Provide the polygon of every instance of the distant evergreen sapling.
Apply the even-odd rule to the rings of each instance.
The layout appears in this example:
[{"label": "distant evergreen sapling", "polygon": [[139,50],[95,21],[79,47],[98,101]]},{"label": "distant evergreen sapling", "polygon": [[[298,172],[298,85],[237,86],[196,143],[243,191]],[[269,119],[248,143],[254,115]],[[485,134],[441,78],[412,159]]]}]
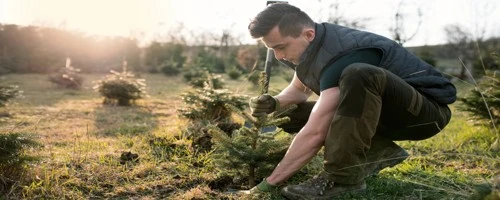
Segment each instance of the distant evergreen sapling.
[{"label": "distant evergreen sapling", "polygon": [[12,85],[0,85],[0,107],[1,107],[5,106],[7,102],[11,99],[22,95],[22,91],[18,89],[18,86]]},{"label": "distant evergreen sapling", "polygon": [[[273,131],[269,132],[264,131],[266,127],[277,126],[287,123],[290,119],[284,116],[297,107],[295,105],[262,117],[256,118],[252,117],[249,113],[238,109],[230,105],[226,105],[229,109],[242,117],[251,126],[247,127],[243,126],[234,132],[231,136],[226,134],[216,126],[209,126],[209,132],[213,137],[216,147],[213,155],[215,163],[226,173],[242,179],[248,178],[248,187],[250,188],[254,186],[259,175],[268,174],[280,160],[286,151],[292,138],[289,134],[283,131],[279,128]],[[263,88],[266,73],[262,72],[259,85]],[[261,94],[265,91],[262,88]]]},{"label": "distant evergreen sapling", "polygon": [[205,70],[196,68],[188,71],[184,74],[184,78],[188,83],[191,86],[197,88],[201,88],[205,87],[205,83],[209,83],[213,89],[222,89],[224,86],[224,80],[223,80],[221,75],[218,75],[211,73],[207,70]]},{"label": "distant evergreen sapling", "polygon": [[79,75],[80,69],[71,66],[71,60],[70,58],[66,58],[66,62],[65,67],[61,68],[58,73],[55,74],[50,76],[49,79],[51,82],[63,88],[76,89],[80,89],[83,83],[83,78]]},{"label": "distant evergreen sapling", "polygon": [[236,80],[241,77],[242,73],[240,70],[235,67],[228,69],[227,72],[228,77],[233,80]]},{"label": "distant evergreen sapling", "polygon": [[146,96],[146,84],[144,79],[135,78],[135,75],[131,72],[127,70],[127,63],[128,62],[124,61],[123,66],[123,72],[118,72],[111,70],[111,74],[106,76],[103,80],[100,80],[95,84],[94,89],[97,91],[105,98],[103,104],[116,104],[122,106],[130,106],[135,100],[143,98]]}]

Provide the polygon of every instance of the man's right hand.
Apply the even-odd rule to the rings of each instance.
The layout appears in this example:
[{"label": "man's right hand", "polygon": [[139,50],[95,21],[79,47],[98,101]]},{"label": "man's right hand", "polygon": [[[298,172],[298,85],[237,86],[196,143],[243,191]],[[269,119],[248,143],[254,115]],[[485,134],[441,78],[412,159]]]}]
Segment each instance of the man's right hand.
[{"label": "man's right hand", "polygon": [[263,94],[263,95],[256,97],[251,98],[250,101],[250,107],[252,112],[252,116],[257,117],[263,116],[270,113],[274,112],[275,110],[279,109],[279,101],[275,98],[272,96],[268,94]]},{"label": "man's right hand", "polygon": [[243,190],[238,192],[238,193],[245,194],[254,194],[252,195],[263,193],[275,191],[280,188],[276,185],[271,185],[271,184],[267,182],[266,178],[264,178],[264,180],[257,185],[252,188],[253,189],[247,190]]}]

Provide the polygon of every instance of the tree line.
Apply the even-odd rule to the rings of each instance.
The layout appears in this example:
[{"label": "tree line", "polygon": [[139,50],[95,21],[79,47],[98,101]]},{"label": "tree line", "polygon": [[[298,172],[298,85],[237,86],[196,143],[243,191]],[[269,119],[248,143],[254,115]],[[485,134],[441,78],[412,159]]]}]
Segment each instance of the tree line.
[{"label": "tree line", "polygon": [[[72,65],[85,73],[105,73],[111,70],[120,71],[123,61],[127,61],[130,70],[138,72],[147,72],[154,73],[159,72],[176,74],[191,67],[207,68],[210,72],[223,73],[233,69],[243,72],[248,72],[256,66],[262,65],[265,55],[265,47],[256,45],[229,45],[224,41],[224,37],[220,38],[220,45],[187,45],[181,41],[167,42],[160,42],[154,41],[146,47],[139,47],[137,39],[122,37],[105,37],[89,36],[82,33],[68,31],[49,27],[21,26],[10,24],[0,24],[0,74],[13,73],[53,73],[65,66],[66,58],[71,58]],[[500,38],[489,38],[476,40],[459,27],[449,26],[446,31],[448,35],[448,44],[421,48],[410,48],[416,54],[428,62],[434,62],[438,59],[455,59],[460,56],[468,67],[478,69],[476,72],[481,71],[482,65],[487,69],[497,70],[498,66],[491,58],[491,53],[498,49],[500,42]],[[464,69],[455,75],[461,78],[466,77]],[[479,61],[480,55],[483,60]]]},{"label": "tree line", "polygon": [[89,36],[82,33],[63,30],[49,27],[23,26],[11,24],[0,24],[0,74],[13,73],[53,73],[64,67],[67,58],[71,59],[72,66],[80,69],[82,73],[105,73],[111,70],[120,71],[123,61],[127,61],[130,70],[138,72],[148,72],[152,73],[163,72],[169,73],[171,69],[179,70],[189,65],[203,65],[200,61],[205,62],[210,61],[214,66],[209,66],[209,71],[221,73],[228,69],[236,68],[243,72],[250,70],[258,59],[265,59],[265,47],[257,45],[228,45],[223,36],[219,45],[193,45],[189,46],[181,41],[171,42],[162,42],[154,41],[145,47],[139,47],[137,39],[122,37],[107,37]]},{"label": "tree line", "polygon": [[21,26],[10,24],[0,24],[0,73],[48,73],[56,71],[65,65],[66,58],[71,58],[73,65],[88,73],[99,72],[109,72],[110,69],[119,69],[124,58],[132,66],[139,66],[140,49],[137,44],[137,40],[121,37],[101,37],[87,36],[81,33],[67,31],[46,27],[26,26]]}]

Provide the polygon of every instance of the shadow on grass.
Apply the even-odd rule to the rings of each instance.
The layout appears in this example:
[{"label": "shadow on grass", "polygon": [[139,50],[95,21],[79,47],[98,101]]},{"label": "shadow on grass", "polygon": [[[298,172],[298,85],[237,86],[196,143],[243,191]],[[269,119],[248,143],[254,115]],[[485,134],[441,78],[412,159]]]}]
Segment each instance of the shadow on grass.
[{"label": "shadow on grass", "polygon": [[146,107],[140,106],[114,106],[102,105],[102,107],[94,109],[95,115],[95,125],[97,129],[96,134],[102,136],[116,136],[121,135],[130,136],[134,136],[151,133],[151,131],[157,127],[158,121],[156,117],[151,110]]}]

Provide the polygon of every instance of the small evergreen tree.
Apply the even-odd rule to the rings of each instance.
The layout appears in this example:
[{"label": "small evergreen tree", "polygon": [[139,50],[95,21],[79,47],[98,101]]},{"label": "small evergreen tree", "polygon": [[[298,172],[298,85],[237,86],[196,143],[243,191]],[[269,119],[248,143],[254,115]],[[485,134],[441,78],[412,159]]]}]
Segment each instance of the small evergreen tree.
[{"label": "small evergreen tree", "polygon": [[225,65],[224,60],[208,50],[204,49],[200,49],[200,50],[198,54],[195,59],[191,62],[191,64],[190,68],[196,68],[209,71],[211,73],[224,73],[225,71]]},{"label": "small evergreen tree", "polygon": [[127,63],[125,60],[123,63],[123,72],[118,72],[111,70],[109,75],[105,76],[103,80],[100,80],[95,84],[94,89],[97,91],[105,98],[103,104],[116,104],[122,106],[130,106],[135,100],[143,98],[146,96],[146,84],[144,79],[135,78],[135,75],[131,72],[127,70]]},{"label": "small evergreen tree", "polygon": [[179,74],[181,68],[177,66],[180,65],[174,62],[176,61],[168,60],[162,64],[161,71],[164,75],[169,76],[175,76]]},{"label": "small evergreen tree", "polygon": [[1,107],[5,106],[8,101],[13,98],[20,96],[22,93],[22,91],[18,89],[18,86],[12,85],[5,85],[7,86],[0,85],[0,107]]},{"label": "small evergreen tree", "polygon": [[201,80],[204,86],[203,88],[194,87],[195,91],[189,91],[185,93],[181,94],[181,96],[185,104],[185,106],[179,109],[180,114],[186,118],[193,121],[206,120],[213,122],[225,121],[229,121],[231,114],[230,110],[224,104],[228,104],[232,105],[239,109],[243,109],[246,105],[245,97],[241,95],[236,95],[225,89],[221,89],[219,85],[222,83],[220,76],[215,76],[207,72],[206,78]]},{"label": "small evergreen tree", "polygon": [[[459,110],[470,112],[477,119],[489,121],[497,133],[497,139],[493,147],[496,148],[500,148],[499,140],[500,138],[498,127],[500,124],[500,74],[493,72],[486,72],[486,73],[475,87],[464,97],[457,98],[463,103],[458,106]],[[500,62],[500,57],[496,56],[497,62]]]},{"label": "small evergreen tree", "polygon": [[59,87],[73,89],[80,89],[82,85],[83,81],[83,78],[79,75],[80,69],[72,67],[71,64],[71,60],[70,58],[66,58],[66,62],[65,67],[61,68],[56,74],[49,76],[49,81],[59,86]]},{"label": "small evergreen tree", "polygon": [[144,56],[145,63],[149,68],[149,72],[154,73],[162,72],[167,76],[174,76],[178,74],[183,67],[186,61],[186,56],[183,55],[186,47],[184,44],[179,43],[175,43],[167,42],[169,43],[152,42],[149,46],[145,48],[145,58]]},{"label": "small evergreen tree", "polygon": [[240,70],[235,67],[232,68],[228,69],[230,70],[227,70],[228,77],[233,80],[237,80],[240,76],[241,78],[242,72]]},{"label": "small evergreen tree", "polygon": [[500,121],[500,74],[493,73],[489,73],[482,77],[481,81],[479,81],[478,86],[471,90],[470,91],[467,96],[458,98],[463,104],[459,108],[464,111],[472,112],[476,118],[491,121],[494,125],[498,126]]},{"label": "small evergreen tree", "polygon": [[208,124],[214,124],[228,133],[232,132],[232,130],[240,127],[231,120],[231,112],[225,105],[227,104],[232,105],[238,109],[243,109],[247,104],[243,95],[237,95],[232,93],[226,89],[222,89],[220,85],[224,85],[220,76],[214,75],[207,72],[204,76],[198,79],[203,83],[204,87],[193,86],[194,91],[188,91],[182,94],[181,95],[184,102],[184,106],[178,109],[179,113],[190,121],[185,133],[185,135],[193,141],[193,146],[206,150],[210,149],[212,144],[211,139],[207,132],[206,128]]},{"label": "small evergreen tree", "polygon": [[202,88],[206,86],[204,85],[208,82],[210,86],[214,89],[222,89],[224,86],[224,80],[223,80],[221,75],[219,75],[213,74],[206,70],[195,68],[196,69],[192,69],[184,74],[184,78],[188,83],[190,85],[196,88]]},{"label": "small evergreen tree", "polygon": [[259,83],[260,79],[260,73],[257,73],[259,72],[255,70],[255,71],[250,72],[247,77],[247,80],[255,86],[259,86],[260,82]]},{"label": "small evergreen tree", "polygon": [[20,133],[0,133],[0,194],[5,194],[10,188],[13,184],[21,179],[24,174],[25,167],[24,164],[30,161],[36,160],[37,158],[26,155],[25,151],[30,148],[37,147],[41,145],[34,140],[32,135],[28,134]]},{"label": "small evergreen tree", "polygon": [[[231,135],[226,134],[216,126],[209,127],[209,132],[213,137],[216,142],[216,149],[213,155],[215,162],[229,174],[243,179],[248,178],[248,188],[254,187],[258,177],[264,174],[268,174],[280,160],[286,151],[291,140],[291,136],[283,131],[279,128],[270,132],[266,132],[266,127],[277,126],[289,122],[289,117],[283,117],[297,107],[291,106],[283,110],[277,111],[269,115],[257,118],[252,117],[249,113],[243,111],[235,108],[230,105],[226,105],[229,109],[242,117],[250,126],[244,126],[237,130]],[[261,93],[265,92],[263,87],[265,79],[265,74],[263,71],[260,79]]]}]

